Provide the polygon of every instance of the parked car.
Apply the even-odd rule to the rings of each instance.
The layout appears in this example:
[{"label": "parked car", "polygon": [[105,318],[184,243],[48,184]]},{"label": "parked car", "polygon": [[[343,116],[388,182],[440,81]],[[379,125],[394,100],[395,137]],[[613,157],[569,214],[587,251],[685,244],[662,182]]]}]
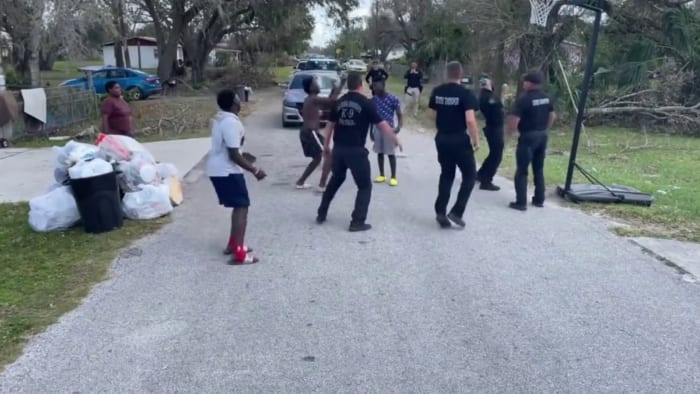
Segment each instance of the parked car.
[{"label": "parked car", "polygon": [[[321,89],[319,96],[324,97],[328,97],[336,84],[339,83],[339,77],[336,71],[321,71],[315,70],[313,71],[300,71],[292,76],[284,95],[282,106],[282,126],[286,128],[295,125],[299,125],[303,123],[303,119],[301,113],[304,101],[307,96],[303,89],[302,81],[309,76],[317,78]],[[321,117],[327,119],[327,113]],[[322,121],[323,127],[326,121]]]},{"label": "parked car", "polygon": [[366,72],[367,70],[367,65],[363,60],[357,59],[350,59],[343,65],[346,70],[352,72]]},{"label": "parked car", "polygon": [[312,58],[298,64],[298,69],[301,71],[334,71],[339,74],[342,71],[340,65],[336,59],[330,59]]},{"label": "parked car", "polygon": [[161,93],[162,87],[158,77],[135,69],[110,66],[91,66],[77,69],[86,75],[83,77],[64,81],[58,86],[65,86],[82,87],[88,90],[88,74],[92,74],[92,80],[94,88],[97,94],[107,94],[106,85],[108,81],[116,81],[130,98],[136,100],[140,100],[145,99],[152,95]]}]

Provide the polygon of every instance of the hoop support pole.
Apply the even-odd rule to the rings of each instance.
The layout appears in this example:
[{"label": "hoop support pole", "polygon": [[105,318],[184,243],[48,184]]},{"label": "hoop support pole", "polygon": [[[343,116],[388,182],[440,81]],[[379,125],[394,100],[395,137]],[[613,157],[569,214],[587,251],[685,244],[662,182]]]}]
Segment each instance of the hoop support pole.
[{"label": "hoop support pole", "polygon": [[590,40],[589,47],[581,92],[578,105],[576,121],[574,129],[574,133],[564,188],[564,194],[570,191],[579,143],[584,117],[585,107],[592,77],[596,50],[602,19],[602,9],[595,10],[596,15]]}]

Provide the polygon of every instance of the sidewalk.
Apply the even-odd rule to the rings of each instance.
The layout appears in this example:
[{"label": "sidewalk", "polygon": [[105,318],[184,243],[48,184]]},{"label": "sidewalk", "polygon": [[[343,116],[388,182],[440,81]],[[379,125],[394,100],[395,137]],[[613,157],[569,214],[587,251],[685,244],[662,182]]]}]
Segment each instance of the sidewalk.
[{"label": "sidewalk", "polygon": [[[30,149],[20,148],[0,149],[0,203],[27,201],[36,196],[44,194],[49,186],[55,183],[53,164],[54,156],[51,148]],[[210,147],[210,138],[205,138],[153,142],[144,144],[158,161],[172,163],[176,166],[181,176],[186,175],[207,153]]]}]

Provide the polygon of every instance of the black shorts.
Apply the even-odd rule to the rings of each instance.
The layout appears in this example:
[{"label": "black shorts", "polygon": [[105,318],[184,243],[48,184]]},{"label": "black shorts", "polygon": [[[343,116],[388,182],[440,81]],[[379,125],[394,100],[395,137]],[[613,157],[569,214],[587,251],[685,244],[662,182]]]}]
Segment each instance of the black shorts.
[{"label": "black shorts", "polygon": [[213,185],[221,205],[228,208],[245,208],[250,206],[250,202],[247,188],[244,176],[243,174],[231,174],[226,177],[210,177],[211,181]]},{"label": "black shorts", "polygon": [[322,156],[323,152],[324,137],[317,130],[312,130],[300,129],[300,140],[303,151],[305,157],[316,158]]}]

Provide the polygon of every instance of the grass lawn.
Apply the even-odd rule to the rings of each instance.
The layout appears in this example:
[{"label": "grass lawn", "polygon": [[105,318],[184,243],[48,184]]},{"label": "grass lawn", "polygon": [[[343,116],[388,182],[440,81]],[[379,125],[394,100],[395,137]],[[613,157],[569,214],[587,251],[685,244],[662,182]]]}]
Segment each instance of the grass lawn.
[{"label": "grass lawn", "polygon": [[275,67],[270,70],[276,83],[288,83],[293,70],[291,66],[286,67]]},{"label": "grass lawn", "polygon": [[[700,184],[697,170],[700,166],[700,138],[662,134],[648,134],[617,128],[594,127],[586,129],[586,135],[582,136],[577,158],[577,162],[605,184],[619,184],[629,186],[654,195],[655,200],[651,208],[612,204],[589,204],[573,205],[591,212],[604,214],[619,219],[630,226],[622,226],[615,229],[618,234],[629,236],[652,236],[700,242]],[[551,133],[545,172],[547,182],[550,186],[550,192],[554,192],[555,186],[564,183],[571,144],[573,126],[561,125]],[[421,111],[417,119],[409,117],[409,124],[430,130],[434,127],[428,113],[427,102],[431,86],[427,86],[421,99]],[[515,139],[508,141],[503,162],[499,171],[501,175],[511,178],[515,171]],[[393,75],[389,81],[389,90],[398,96],[403,96],[403,81]],[[477,154],[478,160],[482,162],[488,153],[486,141],[482,135],[481,148]],[[574,183],[587,183],[586,179],[576,172]],[[483,126],[483,120],[479,118],[479,124]]]},{"label": "grass lawn", "polygon": [[23,345],[31,336],[40,332],[53,323],[64,313],[76,307],[94,284],[106,278],[111,263],[121,249],[128,246],[131,242],[160,228],[169,218],[147,221],[125,221],[124,228],[102,235],[88,235],[80,228],[58,233],[34,233],[28,225],[28,203],[15,204],[0,204],[0,248],[3,252],[0,256],[0,367],[13,361],[20,353]]}]

